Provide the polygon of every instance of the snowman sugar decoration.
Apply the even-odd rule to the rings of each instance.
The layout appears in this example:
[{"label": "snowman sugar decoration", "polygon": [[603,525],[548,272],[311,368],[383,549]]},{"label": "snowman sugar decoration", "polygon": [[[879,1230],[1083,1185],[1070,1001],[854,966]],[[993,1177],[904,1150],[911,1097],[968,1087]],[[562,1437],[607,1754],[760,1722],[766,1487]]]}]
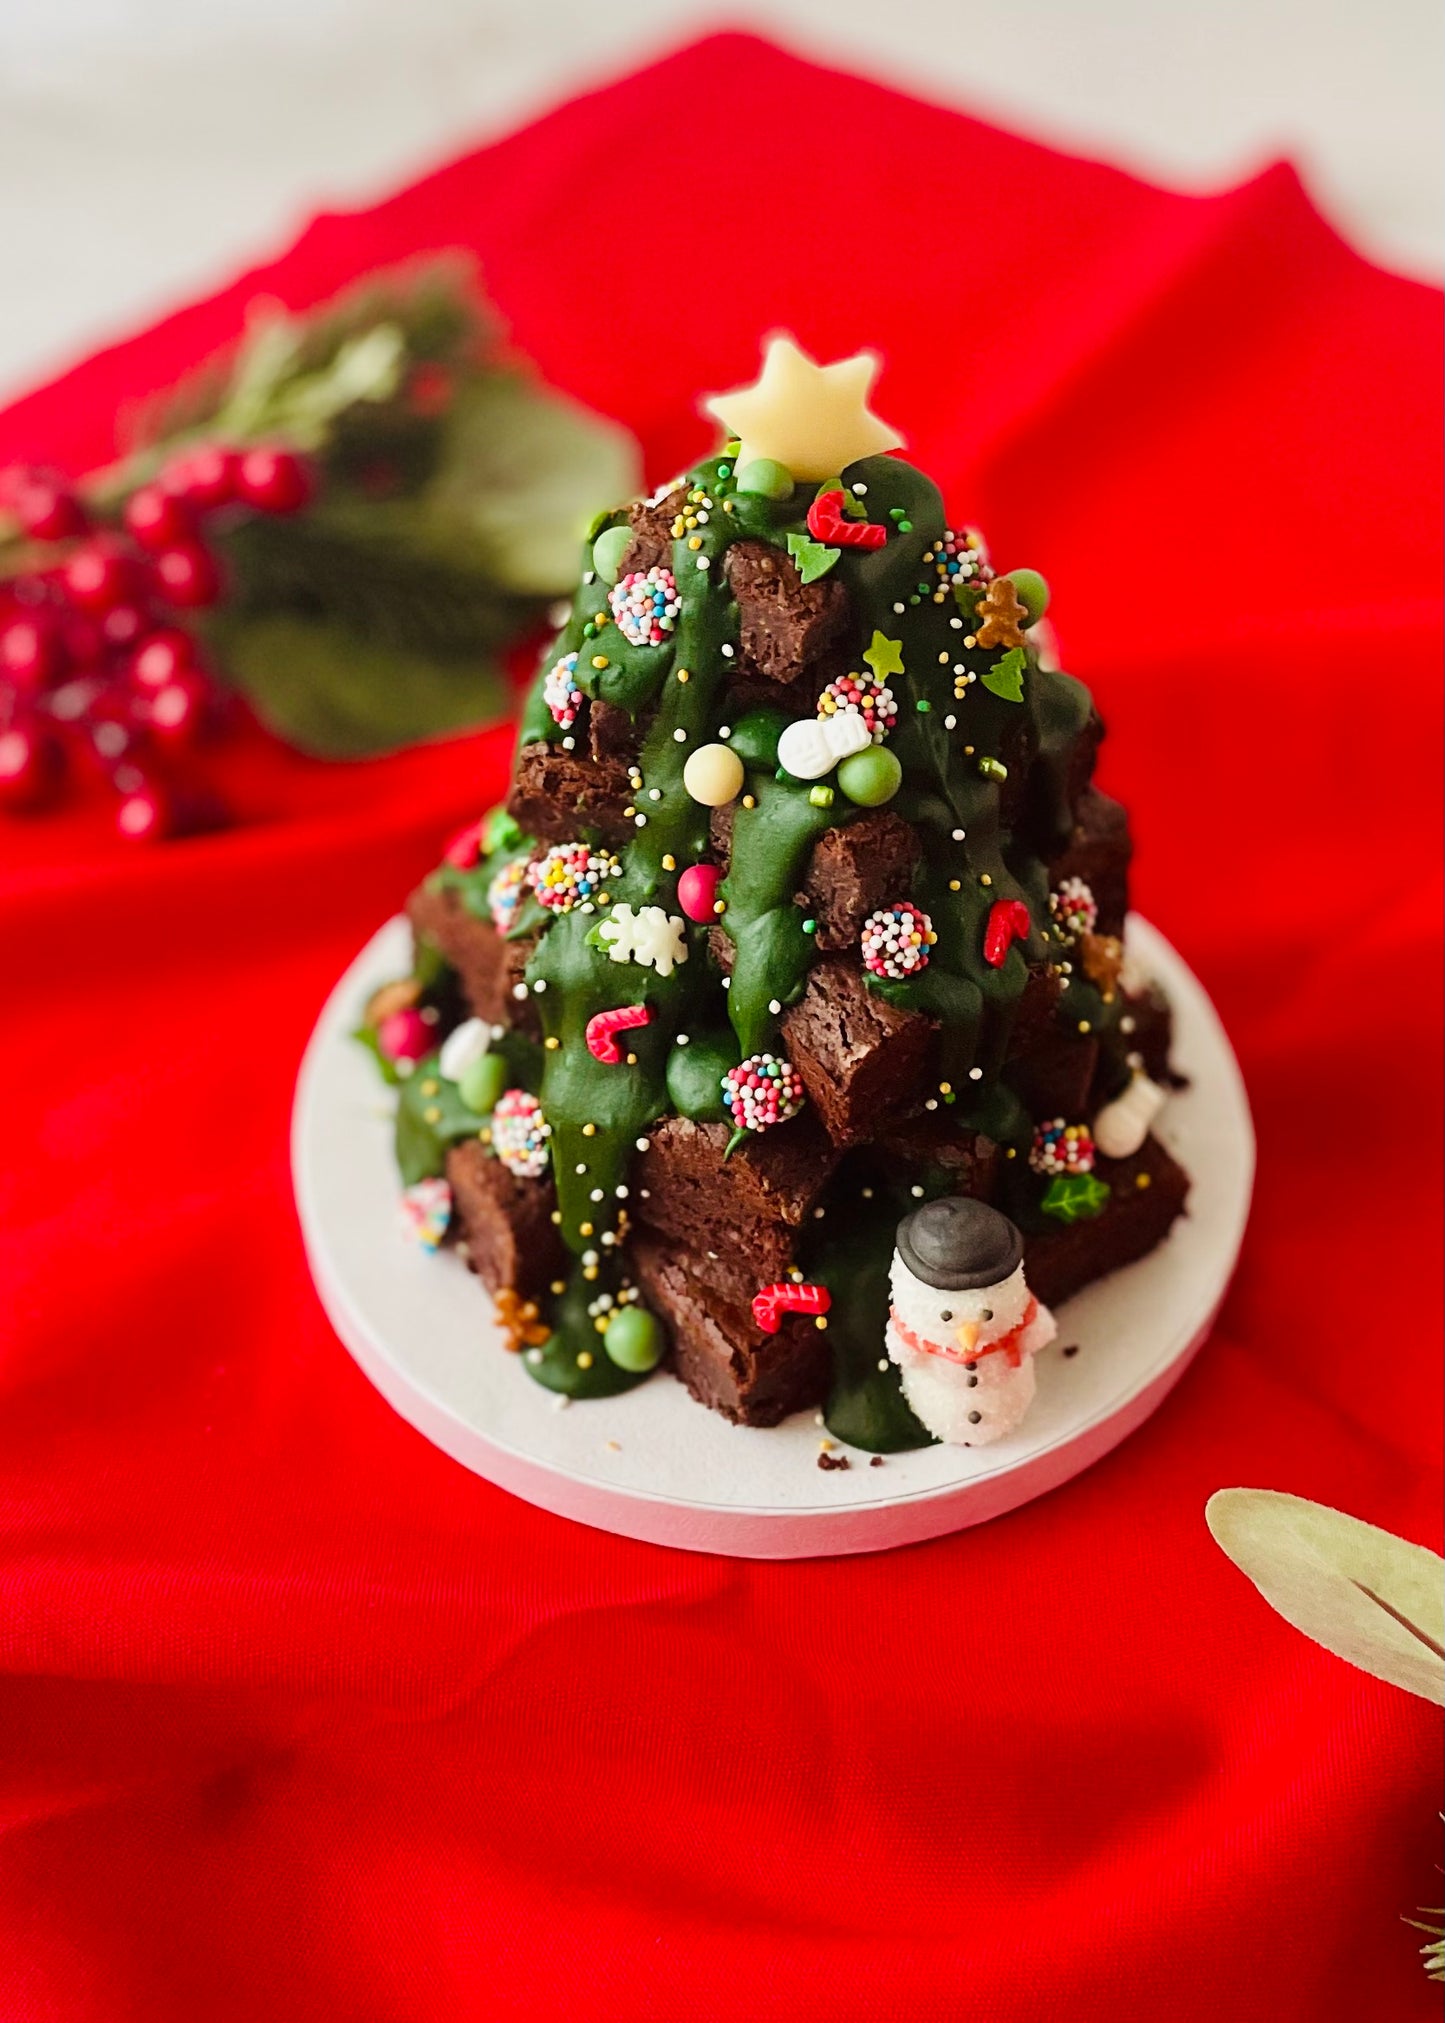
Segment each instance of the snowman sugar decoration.
[{"label": "snowman sugar decoration", "polygon": [[887,1353],[900,1370],[903,1391],[915,1415],[936,1438],[948,1444],[981,1445],[997,1440],[1020,1425],[1035,1395],[1034,1356],[1056,1337],[1055,1318],[1029,1292],[1024,1278],[1022,1238],[1014,1224],[991,1206],[971,1198],[951,1197],[924,1204],[899,1224],[890,1276],[891,1302],[886,1334]]}]

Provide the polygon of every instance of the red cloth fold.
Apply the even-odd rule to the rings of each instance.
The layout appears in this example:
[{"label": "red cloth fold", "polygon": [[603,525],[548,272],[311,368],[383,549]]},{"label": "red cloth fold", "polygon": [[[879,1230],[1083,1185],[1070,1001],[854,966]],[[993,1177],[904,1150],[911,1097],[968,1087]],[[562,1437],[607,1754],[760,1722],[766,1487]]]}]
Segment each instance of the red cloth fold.
[{"label": "red cloth fold", "polygon": [[372,266],[447,245],[471,247],[516,339],[553,381],[637,427],[658,480],[706,443],[693,397],[751,374],[761,322],[829,357],[872,343],[887,360],[876,401],[999,557],[1048,574],[1067,664],[1092,683],[1112,728],[1103,779],[1135,812],[1138,900],[1204,976],[1237,1043],[1256,1106],[1262,1165],[1246,1258],[1213,1342],[1151,1423],[1085,1478],[989,1527],[881,1558],[766,1566],[667,1552],[571,1527],[469,1477],[392,1415],[338,1346],[310,1289],[290,1202],[286,1130],[294,1072],[315,1011],[355,948],[505,777],[504,730],[364,766],[321,768],[253,736],[225,758],[244,827],[150,853],[116,848],[98,808],[0,835],[5,1085],[0,1277],[0,2012],[7,2020],[388,2018],[795,2019],[1349,2019],[1433,2013],[1403,1913],[1436,1899],[1437,1717],[1308,1644],[1274,1616],[1207,1538],[1201,1506],[1216,1486],[1256,1482],[1319,1497],[1427,1542],[1437,1529],[1439,297],[1346,251],[1282,165],[1219,197],[1182,198],[737,38],[719,38],[576,102],[361,214],[319,218],[281,259],[70,372],[0,416],[0,452],[90,465],[110,452],[114,415],[235,335],[254,294],[310,305]]}]

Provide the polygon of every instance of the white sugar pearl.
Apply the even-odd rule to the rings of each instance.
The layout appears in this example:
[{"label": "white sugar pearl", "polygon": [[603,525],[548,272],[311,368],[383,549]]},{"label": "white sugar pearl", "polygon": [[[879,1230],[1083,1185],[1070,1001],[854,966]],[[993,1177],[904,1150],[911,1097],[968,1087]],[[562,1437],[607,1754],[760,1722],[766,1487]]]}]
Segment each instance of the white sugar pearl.
[{"label": "white sugar pearl", "polygon": [[684,769],[683,784],[690,796],[703,806],[721,807],[735,799],[744,784],[744,768],[737,754],[721,743],[700,746],[689,756]]}]

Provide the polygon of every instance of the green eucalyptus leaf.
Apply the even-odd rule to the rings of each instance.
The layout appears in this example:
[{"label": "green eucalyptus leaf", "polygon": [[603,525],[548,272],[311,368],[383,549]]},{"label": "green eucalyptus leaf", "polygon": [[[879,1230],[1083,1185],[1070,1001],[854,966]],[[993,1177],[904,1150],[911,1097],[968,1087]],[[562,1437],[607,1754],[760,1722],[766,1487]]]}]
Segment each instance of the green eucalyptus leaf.
[{"label": "green eucalyptus leaf", "polygon": [[260,718],[281,737],[310,755],[327,758],[365,758],[415,742],[471,729],[499,715],[506,706],[506,686],[487,654],[434,656],[368,640],[333,623],[282,614],[225,627],[221,657],[228,681],[247,696]]},{"label": "green eucalyptus leaf", "polygon": [[630,433],[565,397],[519,375],[495,373],[459,390],[449,425],[442,464],[427,501],[434,516],[445,517],[502,589],[524,596],[556,596],[570,591],[575,583],[578,547],[599,511],[638,491],[641,481],[639,452]]},{"label": "green eucalyptus leaf", "polygon": [[1332,1508],[1281,1492],[1235,1487],[1217,1492],[1206,1505],[1206,1520],[1217,1543],[1283,1617],[1312,1640],[1371,1675],[1445,1706],[1445,1562],[1438,1554]]}]

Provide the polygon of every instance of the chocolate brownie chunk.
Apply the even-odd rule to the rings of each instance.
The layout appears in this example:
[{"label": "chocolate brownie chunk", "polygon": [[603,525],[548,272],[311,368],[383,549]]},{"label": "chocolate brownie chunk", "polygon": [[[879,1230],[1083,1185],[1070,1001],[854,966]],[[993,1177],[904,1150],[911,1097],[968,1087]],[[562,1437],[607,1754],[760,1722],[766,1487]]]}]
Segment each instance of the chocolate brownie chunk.
[{"label": "chocolate brownie chunk", "polygon": [[1121,804],[1089,785],[1075,803],[1075,821],[1065,847],[1048,860],[1047,871],[1051,889],[1067,878],[1079,877],[1089,885],[1099,908],[1095,928],[1100,935],[1121,935],[1128,906],[1128,869],[1132,853],[1127,813]]},{"label": "chocolate brownie chunk", "polygon": [[1188,1176],[1156,1138],[1149,1136],[1137,1154],[1127,1160],[1096,1159],[1094,1173],[1111,1187],[1112,1198],[1098,1218],[1054,1226],[1025,1237],[1025,1265],[1030,1288],[1045,1304],[1056,1305],[1087,1284],[1147,1254],[1165,1235],[1184,1207],[1189,1189]]},{"label": "chocolate brownie chunk", "polygon": [[1014,1008],[1012,1025],[1006,1051],[1006,1059],[1011,1061],[1025,1055],[1035,1046],[1044,1030],[1054,1022],[1058,1005],[1063,993],[1063,976],[1052,963],[1031,965],[1024,989]]},{"label": "chocolate brownie chunk", "polygon": [[523,747],[518,755],[516,777],[506,807],[525,833],[556,844],[574,840],[580,832],[594,832],[605,842],[616,847],[634,835],[634,823],[622,810],[632,804],[627,764],[620,758],[597,758],[567,752],[544,740]]},{"label": "chocolate brownie chunk", "polygon": [[671,561],[674,521],[686,503],[687,485],[678,485],[655,503],[641,500],[630,507],[628,517],[633,536],[622,558],[619,575],[667,565]]},{"label": "chocolate brownie chunk", "polygon": [[829,828],[815,845],[806,872],[801,902],[809,906],[817,919],[816,946],[824,952],[856,947],[864,922],[871,913],[894,900],[908,895],[920,848],[917,832],[896,814],[880,809],[845,825]]},{"label": "chocolate brownie chunk", "polygon": [[515,996],[536,939],[530,935],[507,940],[489,923],[468,912],[456,890],[427,880],[410,895],[405,908],[416,938],[433,946],[457,974],[463,994],[473,1013],[490,1023],[512,1026],[534,1037],[540,1037],[540,1026],[532,999]]},{"label": "chocolate brownie chunk", "polygon": [[595,761],[618,760],[629,763],[635,759],[638,747],[638,731],[633,719],[626,708],[595,698],[588,706],[587,723],[590,753]]},{"label": "chocolate brownie chunk", "polygon": [[830,1364],[827,1335],[806,1317],[785,1316],[776,1334],[766,1334],[753,1323],[750,1308],[730,1305],[696,1282],[683,1259],[667,1241],[638,1232],[630,1245],[634,1276],[650,1309],[661,1319],[670,1336],[672,1368],[696,1399],[734,1421],[755,1426],[773,1426],[792,1412],[819,1404],[827,1390]]},{"label": "chocolate brownie chunk", "polygon": [[455,1215],[470,1267],[494,1295],[509,1288],[525,1297],[540,1298],[553,1281],[566,1276],[570,1263],[551,1215],[557,1201],[551,1178],[518,1178],[475,1137],[453,1146],[446,1156],[446,1176],[452,1188]]},{"label": "chocolate brownie chunk", "polygon": [[842,584],[832,575],[804,585],[788,553],[765,542],[744,540],[729,546],[724,561],[725,576],[739,609],[741,674],[784,685],[798,680],[839,638],[849,619],[848,599]]},{"label": "chocolate brownie chunk", "polygon": [[947,1193],[991,1200],[1002,1160],[999,1147],[984,1134],[956,1127],[947,1108],[899,1121],[877,1138],[877,1149],[885,1174],[905,1184],[945,1183]]},{"label": "chocolate brownie chunk", "polygon": [[1036,1029],[1026,1052],[1005,1064],[1004,1076],[1036,1121],[1061,1116],[1070,1121],[1079,1121],[1086,1115],[1099,1059],[1099,1045],[1095,1038],[1072,1031],[1056,1019]]},{"label": "chocolate brownie chunk", "polygon": [[802,999],[781,1018],[787,1054],[797,1069],[813,1107],[835,1145],[847,1147],[875,1136],[882,1120],[918,1106],[938,1027],[934,1019],[893,1005],[865,985],[861,969],[836,955],[816,963],[809,973]]},{"label": "chocolate brownie chunk", "polygon": [[743,1308],[760,1286],[780,1279],[792,1263],[799,1235],[837,1163],[837,1155],[816,1121],[805,1114],[785,1126],[751,1138],[726,1158],[730,1130],[725,1124],[699,1124],[675,1115],[654,1127],[632,1173],[632,1204],[640,1221],[671,1241],[674,1251],[684,1248],[695,1277]]}]

